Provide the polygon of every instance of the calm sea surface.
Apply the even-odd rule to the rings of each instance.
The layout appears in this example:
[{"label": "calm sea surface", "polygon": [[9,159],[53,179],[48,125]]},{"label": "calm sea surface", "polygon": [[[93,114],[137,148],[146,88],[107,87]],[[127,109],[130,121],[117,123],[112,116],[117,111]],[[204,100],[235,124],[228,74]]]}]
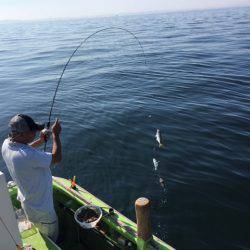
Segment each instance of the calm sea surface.
[{"label": "calm sea surface", "polygon": [[[56,84],[65,63],[72,52],[82,39],[101,28],[113,26],[130,29],[140,40],[145,50],[147,66],[137,41],[129,34],[120,30],[111,30],[100,33],[90,39],[76,54],[66,71],[57,96],[52,119],[59,117],[62,121],[63,162],[52,170],[54,175],[69,178],[76,174],[78,183],[130,218],[135,219],[134,202],[138,197],[145,196],[152,200],[152,221],[154,233],[178,249],[250,249],[250,241],[250,61],[250,8],[233,9],[123,16],[72,20],[21,22],[0,22],[0,137],[1,143],[8,133],[8,121],[16,113],[28,114],[41,121],[46,122]],[[154,136],[157,128],[161,130],[167,146],[164,150],[157,148]],[[0,170],[8,175],[2,159],[0,159]],[[159,177],[164,179],[166,187],[164,191],[159,184]],[[157,171],[153,165],[152,158],[160,161]]]}]

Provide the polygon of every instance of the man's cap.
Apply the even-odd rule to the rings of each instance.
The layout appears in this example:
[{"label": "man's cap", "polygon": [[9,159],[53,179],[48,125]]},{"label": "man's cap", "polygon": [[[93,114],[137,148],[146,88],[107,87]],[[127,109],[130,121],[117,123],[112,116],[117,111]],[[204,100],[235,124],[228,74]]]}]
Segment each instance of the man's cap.
[{"label": "man's cap", "polygon": [[35,122],[34,121],[32,118],[26,115],[22,114],[17,114],[10,120],[9,125],[11,132],[21,133],[33,131],[41,131],[46,126],[43,124],[39,124]]}]

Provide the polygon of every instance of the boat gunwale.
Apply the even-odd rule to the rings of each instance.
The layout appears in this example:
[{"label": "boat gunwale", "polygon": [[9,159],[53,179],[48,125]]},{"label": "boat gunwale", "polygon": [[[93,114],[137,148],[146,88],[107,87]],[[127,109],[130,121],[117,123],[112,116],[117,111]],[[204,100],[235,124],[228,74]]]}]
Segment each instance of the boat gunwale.
[{"label": "boat gunwale", "polygon": [[[103,221],[123,236],[137,245],[139,241],[139,238],[137,238],[137,227],[136,223],[131,220],[112,207],[107,204],[85,189],[80,186],[76,184],[77,191],[71,188],[70,187],[71,181],[64,178],[58,177],[53,176],[53,187],[59,188],[62,191],[84,205],[95,205],[100,206],[105,213],[109,214],[108,208],[113,208],[115,213],[117,216],[115,220],[112,216],[106,217],[108,216],[103,216],[101,220]],[[175,250],[175,249],[154,235],[153,235],[149,242],[152,243],[152,247],[156,247],[156,249],[167,250]],[[81,195],[87,195],[91,197],[90,202],[89,202]],[[65,182],[70,185],[65,187]],[[82,197],[80,198],[76,196]]]}]

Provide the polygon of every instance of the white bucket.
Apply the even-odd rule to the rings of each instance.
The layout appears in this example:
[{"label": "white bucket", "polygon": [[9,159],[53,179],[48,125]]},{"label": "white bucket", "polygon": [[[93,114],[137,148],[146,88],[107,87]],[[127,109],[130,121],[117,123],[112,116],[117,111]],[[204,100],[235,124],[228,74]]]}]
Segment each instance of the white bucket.
[{"label": "white bucket", "polygon": [[[102,218],[103,212],[102,214],[102,209],[100,207],[92,205],[88,205],[90,206],[83,206],[77,209],[77,210],[74,215],[74,217],[77,223],[82,227],[86,229],[94,228],[100,220]],[[85,210],[89,209],[94,210],[98,217],[95,221],[89,222],[80,221],[77,216]]]}]

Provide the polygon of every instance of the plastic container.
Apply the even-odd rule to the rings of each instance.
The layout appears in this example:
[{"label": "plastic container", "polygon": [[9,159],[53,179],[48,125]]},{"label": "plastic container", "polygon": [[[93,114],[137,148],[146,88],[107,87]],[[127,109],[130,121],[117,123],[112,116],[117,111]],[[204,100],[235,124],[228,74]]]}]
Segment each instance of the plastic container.
[{"label": "plastic container", "polygon": [[[101,208],[97,206],[91,205],[87,205],[89,206],[83,206],[77,209],[77,210],[74,215],[74,217],[77,223],[82,227],[86,229],[90,229],[95,227],[102,217],[103,213]],[[90,222],[82,221],[79,218],[80,215],[84,215],[84,214],[86,210],[86,214],[87,213],[89,209],[94,211],[96,215],[99,217],[95,220]]]}]

